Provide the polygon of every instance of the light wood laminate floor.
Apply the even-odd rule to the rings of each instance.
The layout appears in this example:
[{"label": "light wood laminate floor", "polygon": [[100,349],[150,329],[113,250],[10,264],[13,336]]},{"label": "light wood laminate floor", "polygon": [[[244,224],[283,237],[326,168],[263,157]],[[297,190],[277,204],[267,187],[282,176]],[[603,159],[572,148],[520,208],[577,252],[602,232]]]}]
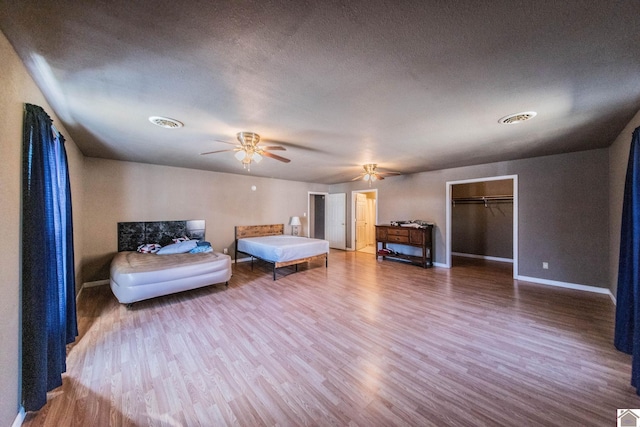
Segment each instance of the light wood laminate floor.
[{"label": "light wood laminate floor", "polygon": [[630,358],[612,347],[614,307],[608,296],[514,281],[510,265],[457,258],[453,269],[425,269],[399,262],[375,260],[373,255],[356,252],[332,251],[327,269],[318,261],[294,274],[285,268],[274,283],[269,265],[236,264],[229,288],[219,285],[138,303],[131,310],[117,303],[107,286],[83,290],[78,303],[80,337],[68,351],[68,373],[63,376],[63,386],[50,393],[50,401],[40,412],[27,415],[26,426],[256,426],[260,425],[449,426],[515,425],[602,426],[616,424],[616,408],[640,408],[640,401],[630,383]]}]

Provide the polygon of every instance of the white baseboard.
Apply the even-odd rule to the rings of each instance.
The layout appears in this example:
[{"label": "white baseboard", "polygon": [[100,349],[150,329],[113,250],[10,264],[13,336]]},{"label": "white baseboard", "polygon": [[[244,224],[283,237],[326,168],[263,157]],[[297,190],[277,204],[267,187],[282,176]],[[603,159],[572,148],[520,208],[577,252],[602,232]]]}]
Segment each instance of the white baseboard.
[{"label": "white baseboard", "polygon": [[241,258],[235,259],[235,262],[247,262],[251,261],[252,258],[250,257],[244,257],[246,258]]},{"label": "white baseboard", "polygon": [[12,425],[12,427],[20,427],[23,423],[25,419],[26,415],[26,413],[23,407],[21,406],[20,405],[19,411]]},{"label": "white baseboard", "polygon": [[457,256],[464,257],[494,261],[510,263],[513,263],[513,259],[489,256],[472,254],[463,253],[455,252],[451,252],[452,256]]},{"label": "white baseboard", "polygon": [[519,275],[515,279],[534,283],[546,285],[566,288],[589,292],[609,295],[615,305],[615,299],[610,290],[611,289],[592,286],[578,284],[558,281]]}]

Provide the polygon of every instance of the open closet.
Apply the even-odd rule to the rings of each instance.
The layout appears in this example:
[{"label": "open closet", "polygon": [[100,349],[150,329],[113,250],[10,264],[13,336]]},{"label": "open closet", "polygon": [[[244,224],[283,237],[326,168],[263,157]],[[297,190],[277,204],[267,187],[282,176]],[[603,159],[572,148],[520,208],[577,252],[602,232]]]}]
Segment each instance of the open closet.
[{"label": "open closet", "polygon": [[451,252],[453,265],[455,265],[455,257],[466,257],[513,263],[514,257],[514,179],[499,179],[494,180],[460,183],[451,185]]}]

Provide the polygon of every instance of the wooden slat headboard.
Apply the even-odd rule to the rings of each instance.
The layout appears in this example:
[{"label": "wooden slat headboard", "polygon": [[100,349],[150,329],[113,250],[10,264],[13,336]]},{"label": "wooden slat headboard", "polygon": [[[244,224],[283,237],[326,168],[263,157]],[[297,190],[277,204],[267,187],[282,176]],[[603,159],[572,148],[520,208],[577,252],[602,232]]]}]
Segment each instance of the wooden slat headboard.
[{"label": "wooden slat headboard", "polygon": [[245,238],[252,237],[260,237],[265,236],[280,235],[284,234],[284,224],[272,224],[268,225],[237,226],[235,226],[235,239]]}]

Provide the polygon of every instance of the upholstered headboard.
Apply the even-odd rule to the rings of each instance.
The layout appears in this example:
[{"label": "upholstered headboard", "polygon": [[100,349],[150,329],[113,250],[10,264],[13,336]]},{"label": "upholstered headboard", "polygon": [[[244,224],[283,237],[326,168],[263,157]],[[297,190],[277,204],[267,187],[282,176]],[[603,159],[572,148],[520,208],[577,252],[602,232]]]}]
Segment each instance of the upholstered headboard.
[{"label": "upholstered headboard", "polygon": [[125,251],[135,251],[140,245],[148,243],[160,243],[164,241],[179,237],[186,236],[192,239],[203,240],[205,236],[205,220],[182,220],[178,221],[129,222],[118,222],[118,252]]}]

